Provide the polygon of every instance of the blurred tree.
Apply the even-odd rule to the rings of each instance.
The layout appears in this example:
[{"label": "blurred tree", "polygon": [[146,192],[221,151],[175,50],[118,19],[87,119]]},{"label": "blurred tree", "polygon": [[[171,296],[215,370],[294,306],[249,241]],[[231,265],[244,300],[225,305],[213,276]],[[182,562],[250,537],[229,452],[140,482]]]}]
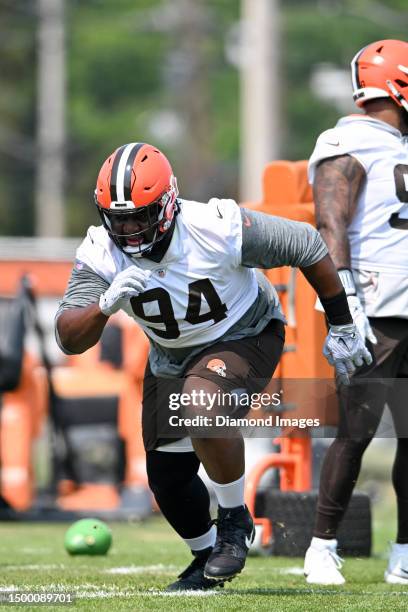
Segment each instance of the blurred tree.
[{"label": "blurred tree", "polygon": [[1,85],[0,110],[0,226],[2,235],[28,235],[32,232],[34,216],[33,193],[35,150],[34,146],[35,114],[35,76],[34,67],[35,45],[35,22],[34,3],[30,1],[16,0],[14,2],[2,0],[0,4],[0,72]]},{"label": "blurred tree", "polygon": [[[224,55],[223,33],[238,17],[239,3],[216,0],[207,1],[173,0],[122,0],[114,5],[108,0],[71,4],[69,20],[70,94],[69,111],[70,135],[70,175],[76,177],[68,192],[70,214],[69,233],[78,235],[88,223],[96,219],[94,209],[88,206],[97,171],[104,158],[117,146],[128,141],[152,141],[164,150],[172,161],[184,195],[193,198],[204,198],[210,191],[221,194],[236,190],[236,170],[231,181],[229,168],[237,163],[237,143],[231,146],[230,141],[237,138],[238,105],[236,92],[238,84],[236,70],[227,64]],[[220,125],[224,136],[219,137]]]},{"label": "blurred tree", "polygon": [[[67,56],[68,60],[67,167],[66,200],[69,235],[82,235],[88,224],[99,223],[92,203],[92,191],[100,164],[113,149],[124,142],[137,140],[154,142],[170,156],[184,197],[203,198],[213,194],[236,197],[238,184],[239,126],[239,78],[237,66],[227,54],[228,38],[239,22],[241,0],[77,0],[68,0],[67,5]],[[284,0],[282,7],[282,80],[281,91],[285,116],[281,118],[286,131],[281,158],[297,159],[308,157],[319,132],[335,123],[342,111],[333,100],[319,92],[315,75],[317,68],[323,63],[348,71],[350,61],[357,50],[374,39],[406,37],[408,21],[405,0]],[[0,0],[1,97],[0,104],[0,221],[2,234],[33,234],[35,148],[36,0]],[[345,87],[351,99],[351,85]]]},{"label": "blurred tree", "polygon": [[[319,132],[333,126],[342,113],[335,103],[330,103],[322,98],[311,86],[311,78],[316,65],[328,63],[349,73],[350,63],[356,52],[365,45],[375,40],[394,38],[405,40],[408,23],[408,15],[406,11],[406,0],[385,0],[381,2],[370,0],[322,0],[318,2],[311,0],[286,0],[284,12],[284,44],[282,73],[286,76],[283,86],[287,112],[287,132],[282,153],[283,157],[290,159],[300,159],[309,157]],[[350,97],[350,111],[353,112],[351,76],[345,88]],[[332,83],[326,82],[326,88],[332,87]]]}]

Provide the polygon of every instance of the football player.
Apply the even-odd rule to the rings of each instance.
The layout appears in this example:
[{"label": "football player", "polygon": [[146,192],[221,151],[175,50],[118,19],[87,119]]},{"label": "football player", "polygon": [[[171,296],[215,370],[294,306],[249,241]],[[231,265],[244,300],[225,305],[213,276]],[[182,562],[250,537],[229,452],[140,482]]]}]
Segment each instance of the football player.
[{"label": "football player", "polygon": [[362,113],[341,118],[335,127],[322,133],[319,137],[309,163],[309,178],[313,186],[317,224],[325,240],[346,292],[353,317],[373,356],[373,364],[357,370],[348,389],[339,389],[340,405],[340,418],[337,436],[327,452],[322,469],[314,535],[305,559],[305,573],[310,584],[343,584],[345,580],[340,571],[342,562],[336,551],[336,534],[358,477],[363,454],[375,434],[387,400],[391,408],[398,440],[392,479],[397,498],[398,526],[396,541],[392,548],[384,579],[389,583],[408,583],[408,429],[402,418],[400,400],[395,401],[395,391],[388,394],[386,385],[380,380],[408,376],[404,362],[408,354],[408,42],[396,40],[382,40],[368,45],[357,53],[351,63],[353,98]]},{"label": "football player", "polygon": [[[66,353],[82,353],[98,341],[109,317],[121,308],[144,329],[151,346],[144,382],[142,430],[145,447],[149,485],[164,516],[191,549],[195,559],[168,589],[207,589],[224,583],[242,570],[254,533],[253,521],[244,503],[244,445],[241,433],[217,435],[210,426],[175,431],[170,428],[169,405],[178,397],[198,399],[189,408],[183,400],[184,417],[226,413],[221,399],[223,392],[261,390],[270,379],[281,355],[284,342],[284,319],[276,292],[263,275],[258,276],[253,268],[269,268],[285,265],[298,266],[320,296],[331,326],[323,349],[345,383],[355,367],[372,360],[351,318],[346,294],[320,234],[312,226],[241,209],[233,200],[212,198],[207,204],[179,199],[177,185],[169,160],[155,147],[144,143],[130,143],[120,147],[107,158],[100,171],[95,189],[95,203],[102,222],[98,227],[91,226],[77,253],[77,260],[56,318],[57,342]],[[219,505],[216,526],[211,522],[208,491],[197,473],[201,462],[212,483]]]}]

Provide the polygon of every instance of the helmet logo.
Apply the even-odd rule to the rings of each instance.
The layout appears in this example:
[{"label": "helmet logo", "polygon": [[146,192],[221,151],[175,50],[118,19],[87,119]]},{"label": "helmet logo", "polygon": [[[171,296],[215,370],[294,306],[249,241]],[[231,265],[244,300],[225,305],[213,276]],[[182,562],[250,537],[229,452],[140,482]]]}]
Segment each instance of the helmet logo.
[{"label": "helmet logo", "polygon": [[220,359],[215,358],[217,359],[212,359],[208,362],[206,368],[216,373],[220,376],[222,377],[226,377],[226,364]]}]

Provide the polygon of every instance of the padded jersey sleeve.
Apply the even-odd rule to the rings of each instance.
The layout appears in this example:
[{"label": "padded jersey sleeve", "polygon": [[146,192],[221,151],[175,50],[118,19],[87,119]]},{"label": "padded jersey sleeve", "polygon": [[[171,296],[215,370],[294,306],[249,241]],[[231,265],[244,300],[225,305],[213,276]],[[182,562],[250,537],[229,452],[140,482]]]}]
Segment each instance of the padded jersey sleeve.
[{"label": "padded jersey sleeve", "polygon": [[[100,297],[108,288],[109,284],[97,274],[78,261],[72,270],[64,296],[60,302],[56,317],[64,310],[69,308],[82,307],[98,302]],[[79,270],[77,266],[81,266]]]},{"label": "padded jersey sleeve", "polygon": [[117,249],[105,229],[101,226],[92,226],[88,228],[87,235],[77,250],[76,255],[76,260],[82,263],[101,277],[111,284],[116,274],[123,269],[123,253]]},{"label": "padded jersey sleeve", "polygon": [[242,255],[241,264],[246,267],[251,267],[268,269],[282,266],[307,267],[321,260],[329,252],[319,232],[309,224],[295,221],[242,208],[241,212],[242,220]]},{"label": "padded jersey sleeve", "polygon": [[242,225],[240,208],[234,200],[227,199],[212,198],[206,203],[182,200],[182,217],[187,227],[187,232],[203,250],[203,256],[218,261],[222,258],[225,263],[235,267],[241,265]]},{"label": "padded jersey sleeve", "polygon": [[309,183],[313,184],[315,177],[315,172],[319,163],[325,159],[333,158],[338,156],[349,155],[355,158],[361,164],[367,175],[371,167],[378,157],[379,150],[384,147],[384,143],[379,141],[378,129],[374,127],[369,119],[354,116],[342,118],[334,128],[324,131],[318,138],[313,152],[309,160],[308,169],[308,175]]}]

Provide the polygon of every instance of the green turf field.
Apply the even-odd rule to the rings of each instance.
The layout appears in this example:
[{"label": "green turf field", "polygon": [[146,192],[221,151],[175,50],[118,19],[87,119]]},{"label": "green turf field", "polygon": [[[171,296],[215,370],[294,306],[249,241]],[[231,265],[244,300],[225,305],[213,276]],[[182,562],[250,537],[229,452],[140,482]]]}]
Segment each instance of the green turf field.
[{"label": "green turf field", "polygon": [[[391,538],[392,523],[381,520],[382,528],[374,521],[375,537],[375,555],[370,559],[349,559],[343,569],[348,583],[341,587],[311,587],[305,583],[302,573],[302,560],[276,557],[250,558],[243,574],[221,591],[196,595],[166,595],[160,591],[189,563],[189,553],[161,518],[152,518],[144,523],[126,524],[111,524],[114,540],[113,546],[107,557],[69,557],[62,545],[66,524],[33,524],[1,523],[0,528],[0,590],[15,589],[75,592],[77,598],[74,605],[59,608],[103,611],[130,610],[242,610],[250,608],[254,611],[260,610],[313,612],[323,610],[408,610],[408,587],[387,585],[383,581],[387,550],[387,539]],[[24,609],[42,609],[27,604]],[[9,604],[0,609],[11,609]]]}]

